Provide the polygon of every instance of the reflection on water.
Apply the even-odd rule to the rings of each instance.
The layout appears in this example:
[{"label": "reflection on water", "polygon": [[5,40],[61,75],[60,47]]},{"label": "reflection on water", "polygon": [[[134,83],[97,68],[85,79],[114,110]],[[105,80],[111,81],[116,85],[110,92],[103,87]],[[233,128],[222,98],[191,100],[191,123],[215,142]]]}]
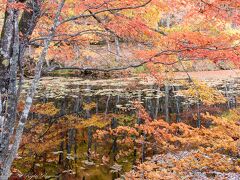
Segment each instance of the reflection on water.
[{"label": "reflection on water", "polygon": [[[138,119],[136,110],[133,105],[134,100],[140,101],[152,119],[161,118],[169,119],[170,122],[180,122],[182,118],[182,113],[186,112],[195,107],[195,102],[186,99],[178,92],[185,87],[176,84],[168,87],[169,88],[159,87],[153,84],[138,85],[133,81],[129,83],[122,80],[114,83],[106,83],[99,84],[100,82],[82,84],[80,80],[74,80],[61,83],[57,82],[53,79],[46,80],[40,85],[35,104],[53,102],[54,107],[58,109],[57,113],[52,115],[36,112],[32,112],[29,117],[29,124],[25,131],[26,137],[23,138],[23,144],[20,151],[18,160],[15,163],[16,168],[29,177],[40,179],[43,177],[46,179],[86,179],[103,180],[119,178],[122,172],[131,170],[136,162],[136,159],[140,159],[139,154],[132,147],[125,151],[131,151],[124,157],[118,157],[119,153],[126,147],[117,145],[117,138],[113,138],[109,145],[103,144],[95,140],[94,136],[96,129],[103,129],[107,126],[114,128],[118,125],[126,125],[136,123]],[[51,110],[51,106],[45,107],[47,112]]]}]

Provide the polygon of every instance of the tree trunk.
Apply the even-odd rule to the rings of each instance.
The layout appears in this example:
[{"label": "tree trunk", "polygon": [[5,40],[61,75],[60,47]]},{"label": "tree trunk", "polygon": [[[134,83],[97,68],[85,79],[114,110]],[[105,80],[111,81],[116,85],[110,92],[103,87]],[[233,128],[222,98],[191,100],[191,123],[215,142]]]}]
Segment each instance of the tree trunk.
[{"label": "tree trunk", "polygon": [[120,59],[120,50],[119,39],[116,35],[115,37],[115,59],[118,63]]},{"label": "tree trunk", "polygon": [[9,9],[7,9],[5,15],[5,19],[2,33],[1,42],[1,48],[0,67],[0,90],[1,96],[4,100],[3,103],[6,99],[8,86],[9,80],[9,69],[11,52],[10,48],[12,45],[12,41],[14,33],[13,30],[13,25],[14,11]]},{"label": "tree trunk", "polygon": [[[18,23],[18,10],[10,9],[11,8],[6,9],[5,18],[4,24],[1,36],[1,44],[0,67],[0,92],[1,96],[0,105],[0,114],[1,124],[3,131],[0,137],[0,164],[4,162],[8,152],[10,139],[13,134],[16,118],[16,112],[18,96],[20,95],[21,88],[17,89],[16,85],[17,83],[17,70],[19,66],[22,62],[25,50],[24,44],[28,43],[28,38],[32,33],[36,25],[39,16],[36,16],[36,12],[40,13],[40,1],[35,0],[27,3],[28,8],[33,11],[24,11],[21,18],[20,23]],[[19,37],[19,30],[23,37],[20,41]],[[8,2],[9,4],[16,1],[10,0]],[[23,84],[21,80],[19,84]],[[0,173],[1,173],[1,168]]]},{"label": "tree trunk", "polygon": [[165,84],[165,118],[168,123],[169,121],[169,85],[167,84]]},{"label": "tree trunk", "polygon": [[[113,141],[109,154],[110,155],[112,151],[113,155],[113,159],[115,163],[116,160],[117,150],[118,149],[117,144],[117,136],[113,136]],[[117,128],[118,124],[118,122],[116,118],[112,118],[111,121],[111,129],[113,129]]]},{"label": "tree trunk", "polygon": [[154,119],[157,119],[158,118],[158,114],[160,103],[160,87],[158,87],[157,92],[156,105],[155,110],[155,114]]},{"label": "tree trunk", "polygon": [[[45,59],[50,43],[52,40],[59,21],[59,18],[60,14],[66,0],[62,0],[62,1],[59,6],[57,11],[56,14],[53,26],[46,40],[45,39],[45,44],[35,69],[35,74],[34,79],[27,95],[26,101],[23,112],[20,118],[20,120],[16,128],[16,134],[14,138],[14,142],[11,148],[7,154],[2,164],[1,171],[0,179],[3,180],[7,180],[10,174],[10,169],[13,161],[16,156],[21,140],[23,132],[28,116],[32,103],[33,98],[39,81],[40,80],[43,63]],[[14,25],[18,24],[17,20]],[[1,156],[3,156],[2,152],[1,151]]]},{"label": "tree trunk", "polygon": [[[10,69],[8,74],[10,75],[10,79],[8,87],[8,95],[7,104],[6,119],[4,123],[3,133],[4,131],[4,133],[1,146],[1,155],[7,154],[9,146],[10,139],[13,134],[14,130],[16,115],[16,110],[17,106],[16,101],[17,103],[17,96],[16,98],[17,92],[16,86],[17,70],[17,66],[19,54],[19,41],[18,22],[18,12],[14,12],[14,34],[13,53],[12,57],[10,60]],[[2,155],[1,157],[3,161],[5,160]]]},{"label": "tree trunk", "polygon": [[109,103],[111,96],[110,94],[109,94],[107,99],[105,111],[105,115],[109,114],[108,113]]},{"label": "tree trunk", "polygon": [[93,126],[89,126],[88,129],[88,137],[87,152],[87,157],[88,161],[91,161],[91,149],[92,145],[93,131]]}]

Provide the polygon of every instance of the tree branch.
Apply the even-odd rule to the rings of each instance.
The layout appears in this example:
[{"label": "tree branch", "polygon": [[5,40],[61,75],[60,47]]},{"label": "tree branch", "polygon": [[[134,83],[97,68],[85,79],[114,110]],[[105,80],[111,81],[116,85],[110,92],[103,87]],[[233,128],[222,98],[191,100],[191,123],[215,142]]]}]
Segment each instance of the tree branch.
[{"label": "tree branch", "polygon": [[[153,0],[149,0],[143,4],[134,6],[129,6],[116,8],[112,8],[100,10],[91,14],[79,14],[81,15],[71,17],[60,22],[60,24],[63,24],[67,22],[76,20],[80,18],[85,18],[92,17],[94,15],[100,14],[100,13],[115,11],[128,10],[140,8],[145,6],[151,2]],[[88,8],[87,12],[89,10]]]},{"label": "tree branch", "polygon": [[157,64],[168,65],[172,65],[178,63],[178,61],[176,61],[168,63],[164,62],[160,62],[156,61],[157,62],[149,61],[145,61],[138,64],[135,64],[121,67],[105,68],[100,68],[84,67],[61,67],[57,66],[48,68],[50,69],[45,69],[45,72],[50,72],[58,70],[72,70],[87,71],[91,71],[108,72],[115,71],[126,70],[131,68],[135,68],[140,67],[146,64],[152,62],[150,63]]}]

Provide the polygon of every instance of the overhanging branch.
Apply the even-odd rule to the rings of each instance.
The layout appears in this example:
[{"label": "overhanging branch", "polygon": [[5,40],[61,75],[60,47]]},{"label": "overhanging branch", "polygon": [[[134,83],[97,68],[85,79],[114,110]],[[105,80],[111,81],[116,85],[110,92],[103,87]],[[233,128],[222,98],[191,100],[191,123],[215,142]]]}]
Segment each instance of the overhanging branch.
[{"label": "overhanging branch", "polygon": [[105,68],[100,68],[84,67],[61,67],[59,66],[51,67],[45,70],[45,72],[50,72],[58,70],[72,70],[87,71],[91,71],[108,72],[115,71],[126,70],[128,69],[140,67],[148,63],[158,64],[167,65],[172,65],[178,63],[178,61],[171,62],[167,63],[168,62],[163,62],[155,61],[157,62],[149,61],[145,61],[138,64],[135,64],[121,67]]}]

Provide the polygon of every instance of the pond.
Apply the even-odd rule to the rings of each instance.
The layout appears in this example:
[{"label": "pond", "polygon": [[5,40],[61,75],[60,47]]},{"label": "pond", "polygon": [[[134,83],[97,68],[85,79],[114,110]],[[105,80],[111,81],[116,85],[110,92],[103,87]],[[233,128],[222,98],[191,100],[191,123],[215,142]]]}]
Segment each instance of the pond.
[{"label": "pond", "polygon": [[[95,132],[106,127],[114,128],[120,125],[132,125],[139,122],[138,111],[134,105],[134,101],[139,101],[145,109],[152,119],[163,118],[171,122],[180,122],[183,116],[188,112],[192,115],[191,109],[196,109],[196,102],[191,99],[187,99],[180,91],[186,89],[182,84],[177,82],[171,83],[167,86],[158,86],[152,81],[141,81],[137,78],[124,78],[105,80],[85,80],[80,78],[46,77],[41,80],[35,100],[33,109],[29,117],[29,122],[25,130],[25,136],[16,161],[14,167],[22,173],[29,179],[83,179],[102,180],[115,179],[121,176],[123,172],[132,170],[137,162],[141,161],[141,153],[136,150],[135,146],[129,147],[117,144],[117,138],[113,138],[111,142],[100,142],[95,139]],[[224,90],[221,81],[218,85],[219,90]],[[23,88],[26,89],[29,85],[31,81],[27,81]],[[118,155],[125,152],[130,152],[123,156]],[[191,122],[191,124],[196,127],[196,121]],[[231,105],[234,106],[234,102],[230,101]],[[222,106],[226,107],[227,103]]]}]

